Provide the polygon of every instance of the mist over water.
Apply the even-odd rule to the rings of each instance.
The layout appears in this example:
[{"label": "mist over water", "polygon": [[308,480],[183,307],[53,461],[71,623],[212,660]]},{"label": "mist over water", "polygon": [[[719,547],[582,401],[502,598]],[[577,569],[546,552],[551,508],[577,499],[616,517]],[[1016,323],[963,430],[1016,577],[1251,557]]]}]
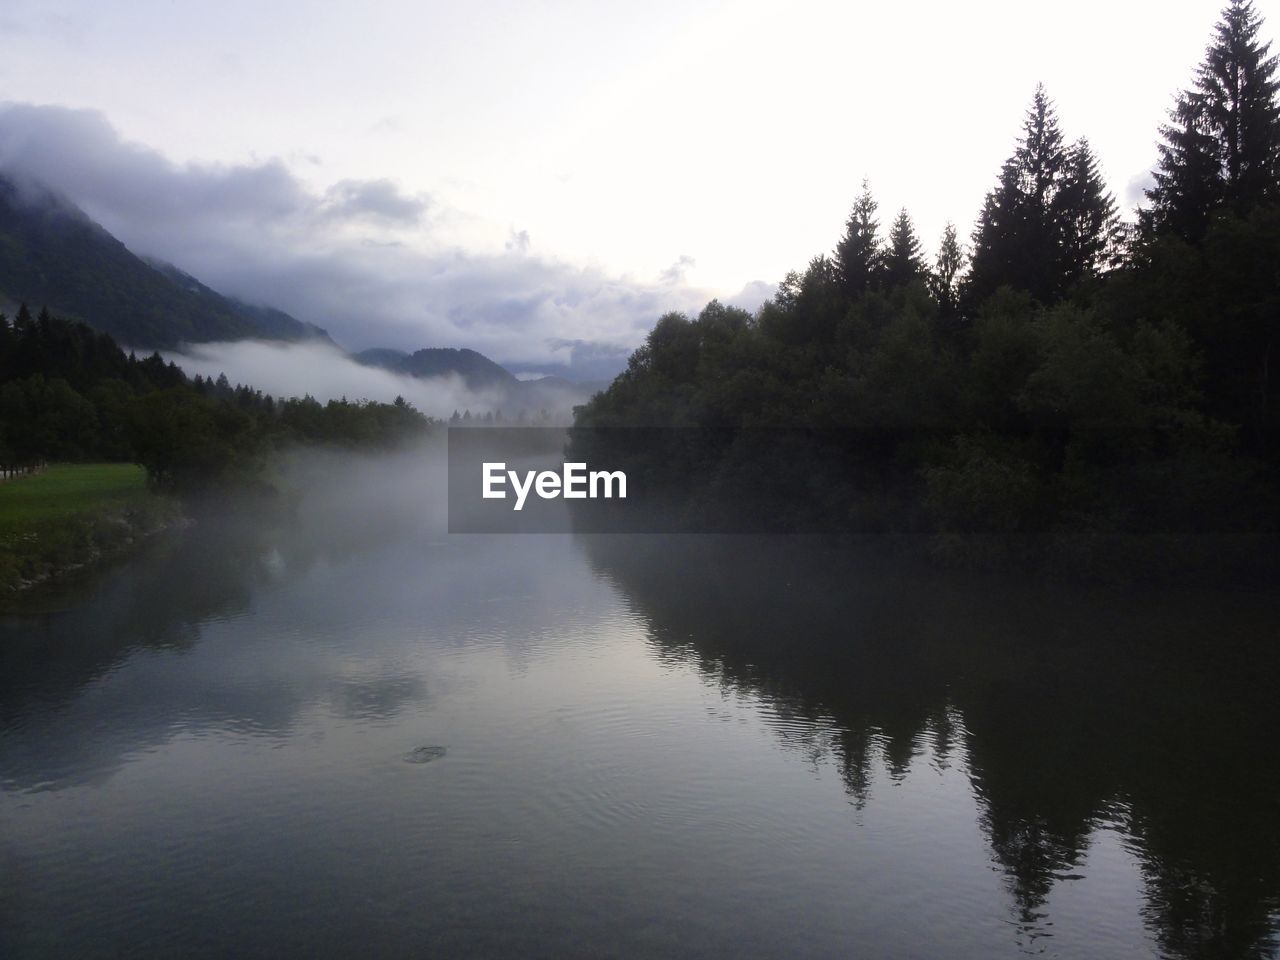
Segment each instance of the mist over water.
[{"label": "mist over water", "polygon": [[215,379],[224,373],[232,383],[248,383],[274,396],[312,396],[323,402],[344,397],[389,402],[402,395],[429,416],[448,417],[455,408],[493,409],[498,397],[468,390],[460,376],[420,379],[357,363],[341,351],[324,343],[290,343],[247,340],[187,345],[183,351],[165,355],[190,375]]},{"label": "mist over water", "polygon": [[433,447],[375,459],[312,451],[276,465],[279,499],[216,512],[105,575],[44,596],[0,625],[0,954],[30,956],[351,956],[355,955],[828,957],[839,956],[1265,957],[1274,954],[1280,897],[1280,725],[1273,644],[1280,602],[1264,593],[1144,593],[936,573],[891,560],[873,536],[854,548],[803,537],[447,536],[443,451]]},{"label": "mist over water", "polygon": [[538,384],[535,392],[516,395],[502,388],[474,389],[459,375],[415,377],[359,363],[343,351],[327,343],[244,340],[185,345],[181,351],[165,352],[165,359],[175,362],[189,375],[215,379],[224,373],[231,384],[248,384],[274,397],[313,397],[322,402],[340,399],[392,402],[399,395],[427,415],[444,421],[454,412],[492,413],[505,410],[512,419],[521,408],[533,414],[544,408],[562,418],[590,396],[588,389],[566,384]]}]

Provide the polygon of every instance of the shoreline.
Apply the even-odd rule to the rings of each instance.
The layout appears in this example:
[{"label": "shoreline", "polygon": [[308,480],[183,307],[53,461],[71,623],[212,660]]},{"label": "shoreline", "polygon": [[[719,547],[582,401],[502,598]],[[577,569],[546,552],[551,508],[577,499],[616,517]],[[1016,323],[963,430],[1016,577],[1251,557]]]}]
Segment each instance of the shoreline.
[{"label": "shoreline", "polygon": [[[19,577],[0,586],[0,613],[7,613],[14,602],[26,597],[41,588],[53,586],[73,575],[101,566],[107,566],[130,559],[135,552],[165,533],[185,529],[196,522],[184,514],[162,519],[157,523],[135,524],[131,518],[118,516],[96,517],[86,523],[80,533],[92,538],[88,551],[72,560],[29,558],[43,567],[30,577]],[[97,536],[104,526],[128,529],[117,539],[113,538],[104,544]]]},{"label": "shoreline", "polygon": [[180,502],[147,489],[140,471],[130,465],[96,464],[52,465],[39,474],[17,479],[0,490],[0,597],[0,610],[6,609],[41,586],[57,582],[79,571],[122,558],[163,532],[188,525],[192,522]]}]

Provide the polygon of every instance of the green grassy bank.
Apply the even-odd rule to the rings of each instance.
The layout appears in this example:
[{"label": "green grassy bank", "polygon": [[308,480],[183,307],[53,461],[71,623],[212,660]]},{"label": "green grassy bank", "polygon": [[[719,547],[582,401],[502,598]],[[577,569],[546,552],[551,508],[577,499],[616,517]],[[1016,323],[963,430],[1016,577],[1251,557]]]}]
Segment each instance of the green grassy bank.
[{"label": "green grassy bank", "polygon": [[145,470],[133,464],[104,463],[96,464],[54,464],[38,474],[0,482],[0,603],[22,588],[123,551],[134,542],[164,527],[178,517],[178,508],[171,500],[156,495],[147,488]]}]

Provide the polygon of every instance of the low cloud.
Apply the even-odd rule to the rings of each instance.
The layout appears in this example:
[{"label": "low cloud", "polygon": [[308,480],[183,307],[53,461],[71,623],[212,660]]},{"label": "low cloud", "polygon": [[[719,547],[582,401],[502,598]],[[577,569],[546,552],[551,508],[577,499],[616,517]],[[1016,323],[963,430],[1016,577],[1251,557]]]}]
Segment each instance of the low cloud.
[{"label": "low cloud", "polygon": [[663,283],[671,285],[678,285],[684,283],[688,271],[696,266],[696,260],[688,255],[680,255],[676,261],[663,271],[660,278]]},{"label": "low cloud", "polygon": [[[388,179],[342,180],[318,192],[307,186],[279,158],[235,165],[175,163],[149,147],[125,141],[100,112],[9,103],[0,107],[0,173],[33,176],[74,201],[137,253],[170,261],[220,291],[252,302],[273,305],[326,328],[336,340],[352,350],[381,345],[411,350],[427,346],[470,347],[510,365],[580,376],[572,367],[595,350],[616,356],[611,375],[661,314],[671,310],[696,312],[712,295],[683,283],[691,258],[682,257],[658,279],[642,281],[532,253],[527,233],[512,231],[503,250],[500,235],[489,250],[462,247],[447,235],[452,225],[470,222],[465,213],[449,209],[429,195],[409,193]],[[593,360],[590,370],[604,376],[604,365]]]},{"label": "low cloud", "polygon": [[509,237],[505,245],[505,249],[509,252],[524,254],[529,252],[531,244],[531,240],[528,232],[524,230],[518,231],[512,229]]},{"label": "low cloud", "polygon": [[575,381],[597,382],[610,380],[625,367],[633,349],[627,345],[556,338],[547,344],[553,353],[554,360],[541,363],[517,363],[510,367],[520,377],[559,375]]},{"label": "low cloud", "polygon": [[405,196],[391,180],[358,180],[346,179],[330,187],[325,196],[325,206],[327,214],[340,220],[365,218],[407,225],[415,225],[421,223],[428,209],[429,201],[426,196]]},{"label": "low cloud", "polygon": [[554,423],[567,422],[575,405],[586,402],[592,391],[588,387],[560,382],[527,383],[481,389],[471,388],[459,375],[419,378],[359,363],[333,345],[318,341],[295,343],[245,340],[187,345],[180,350],[163,353],[164,358],[178,364],[186,373],[215,379],[224,373],[232,385],[247,384],[274,397],[300,397],[309,395],[322,402],[339,399],[391,402],[400,395],[422,412],[443,421],[455,411],[469,411],[477,415],[502,412],[506,417],[539,416],[545,412]]},{"label": "low cloud", "polygon": [[280,397],[311,396],[323,402],[333,399],[391,401],[401,395],[423,413],[445,420],[456,409],[483,412],[501,408],[503,398],[491,392],[469,390],[459,376],[420,379],[357,363],[340,350],[321,342],[287,343],[246,340],[189,345],[180,351],[165,353],[165,359],[174,361],[190,375],[215,378],[224,373],[232,384],[249,384],[269,395]]}]

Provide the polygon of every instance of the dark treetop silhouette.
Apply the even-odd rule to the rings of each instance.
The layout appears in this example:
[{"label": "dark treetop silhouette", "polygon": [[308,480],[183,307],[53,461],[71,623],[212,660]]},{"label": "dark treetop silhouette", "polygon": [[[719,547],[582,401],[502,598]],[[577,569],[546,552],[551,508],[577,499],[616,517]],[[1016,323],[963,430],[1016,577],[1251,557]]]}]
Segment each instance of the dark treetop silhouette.
[{"label": "dark treetop silhouette", "polygon": [[[883,244],[873,197],[865,182],[832,257],[816,256],[803,273],[788,274],[776,295],[754,315],[713,302],[696,318],[663,315],[617,380],[578,412],[581,427],[677,426],[699,428],[716,438],[698,456],[672,465],[691,499],[734,487],[747,473],[777,472],[780,456],[744,438],[744,428],[801,427],[848,434],[847,447],[814,454],[813,474],[824,478],[821,498],[805,492],[773,506],[783,523],[820,500],[832,527],[930,532],[935,553],[974,563],[1041,562],[1085,574],[1196,569],[1233,574],[1271,562],[1277,525],[1278,378],[1271,375],[1280,326],[1280,121],[1275,66],[1251,3],[1233,0],[1224,13],[1190,89],[1179,96],[1165,128],[1149,204],[1134,227],[1122,225],[1087,140],[1067,141],[1046,90],[1037,87],[1018,139],[977,219],[967,269],[955,229],[947,227],[933,268],[925,269],[908,213],[900,212]],[[624,464],[634,451],[593,451]],[[841,457],[859,463],[858,478],[841,469]],[[787,476],[802,474],[791,451]]]}]

